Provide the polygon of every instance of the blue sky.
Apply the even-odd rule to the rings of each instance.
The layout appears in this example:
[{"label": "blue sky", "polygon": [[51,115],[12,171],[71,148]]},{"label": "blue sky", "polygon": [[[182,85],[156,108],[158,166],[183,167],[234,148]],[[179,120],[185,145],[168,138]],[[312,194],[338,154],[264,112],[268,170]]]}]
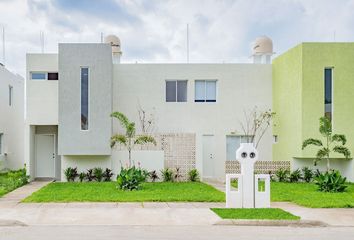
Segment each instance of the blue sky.
[{"label": "blue sky", "polygon": [[307,41],[354,41],[354,0],[339,0],[335,1],[317,0],[241,0],[237,1],[223,0],[169,0],[59,0],[0,0],[0,25],[5,27],[6,35],[6,64],[9,69],[23,75],[25,71],[25,55],[28,51],[32,53],[41,51],[39,34],[42,30],[45,35],[45,53],[57,52],[57,42],[100,42],[100,33],[118,35],[122,41],[123,63],[139,62],[143,63],[170,62],[186,62],[186,23],[190,26],[190,62],[250,62],[250,45],[257,36],[266,35],[273,39],[275,55],[283,52],[301,42]]}]

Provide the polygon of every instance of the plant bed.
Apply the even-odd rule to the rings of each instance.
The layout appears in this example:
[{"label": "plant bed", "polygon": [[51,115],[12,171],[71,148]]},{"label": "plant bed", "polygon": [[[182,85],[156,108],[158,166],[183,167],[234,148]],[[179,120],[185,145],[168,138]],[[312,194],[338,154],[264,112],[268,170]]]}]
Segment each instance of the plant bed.
[{"label": "plant bed", "polygon": [[232,219],[255,220],[298,220],[301,218],[290,213],[278,208],[256,208],[252,209],[242,208],[211,208],[211,210],[217,214],[217,215],[223,219]]},{"label": "plant bed", "polygon": [[200,182],[169,182],[147,183],[142,183],[142,190],[126,191],[117,189],[117,182],[87,182],[83,183],[75,182],[67,182],[65,183],[52,183],[44,187],[30,196],[23,200],[23,202],[150,202],[221,202],[225,201],[225,195],[211,186]]},{"label": "plant bed", "polygon": [[323,192],[318,191],[318,187],[314,184],[310,183],[291,183],[271,182],[271,201],[276,202],[292,202],[306,207],[315,208],[354,208],[354,184],[352,183],[347,184],[346,192],[335,193]]},{"label": "plant bed", "polygon": [[25,169],[21,169],[19,170],[11,171],[3,173],[0,173],[0,197],[1,197],[7,193],[12,191],[28,183],[28,176],[26,176],[26,171]]}]

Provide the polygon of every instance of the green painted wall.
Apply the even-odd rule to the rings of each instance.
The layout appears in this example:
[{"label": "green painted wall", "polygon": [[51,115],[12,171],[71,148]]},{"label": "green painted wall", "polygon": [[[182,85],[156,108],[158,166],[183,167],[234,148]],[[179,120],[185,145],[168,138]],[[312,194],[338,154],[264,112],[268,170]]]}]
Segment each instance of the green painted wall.
[{"label": "green painted wall", "polygon": [[[274,134],[278,136],[279,142],[273,145],[273,156],[274,160],[289,160],[293,158],[312,158],[315,154],[315,148],[309,148],[302,151],[301,146],[302,141],[309,137],[314,137],[322,139],[318,131],[319,118],[324,115],[324,69],[328,67],[333,67],[333,111],[332,115],[333,123],[333,131],[336,133],[344,133],[347,137],[349,149],[354,153],[354,43],[302,43],[273,60],[273,108],[277,115],[275,119],[275,126],[273,130]],[[335,154],[331,157],[340,157]]]}]

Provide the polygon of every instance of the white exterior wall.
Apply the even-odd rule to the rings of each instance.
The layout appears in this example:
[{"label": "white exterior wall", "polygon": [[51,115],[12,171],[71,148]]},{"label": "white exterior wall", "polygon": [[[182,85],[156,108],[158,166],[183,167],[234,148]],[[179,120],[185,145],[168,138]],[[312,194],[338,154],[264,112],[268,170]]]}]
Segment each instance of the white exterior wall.
[{"label": "white exterior wall", "polygon": [[[27,54],[26,57],[26,100],[25,123],[24,140],[25,144],[24,149],[25,154],[24,159],[27,166],[27,169],[32,179],[35,175],[35,163],[34,142],[36,131],[36,126],[42,125],[49,126],[58,125],[58,81],[52,80],[49,81],[45,80],[31,80],[31,72],[58,72],[58,54]],[[58,172],[57,175],[61,175]]]},{"label": "white exterior wall", "polygon": [[[272,90],[272,78],[271,65],[267,64],[115,64],[113,78],[113,111],[123,112],[130,120],[135,121],[139,131],[139,121],[137,109],[139,103],[146,110],[155,114],[156,124],[155,132],[172,133],[184,132],[189,133],[196,133],[196,166],[202,173],[202,135],[207,134],[213,134],[216,142],[214,164],[216,177],[225,178],[226,142],[226,136],[234,132],[239,135],[243,135],[239,122],[244,120],[244,110],[252,110],[254,106],[267,110],[271,108]],[[216,103],[194,103],[194,80],[217,79],[217,98]],[[187,102],[165,102],[165,80],[188,80],[187,95]],[[260,160],[272,160],[272,141],[271,128],[265,135],[259,147]],[[114,131],[117,131],[118,122],[114,122]]]},{"label": "white exterior wall", "polygon": [[[24,163],[24,141],[23,137],[24,131],[24,80],[21,76],[11,73],[4,67],[0,65],[0,131],[3,135],[3,143],[2,150],[3,154],[0,154],[0,168],[6,168],[15,169],[22,168]],[[9,86],[13,87],[12,105],[9,107]]]},{"label": "white exterior wall", "polygon": [[31,80],[30,72],[58,72],[58,54],[27,54],[26,59],[27,66],[26,73],[26,125],[58,125],[58,81],[53,80],[49,81],[35,80]]},{"label": "white exterior wall", "polygon": [[[263,110],[271,108],[272,90],[272,80],[271,65],[267,64],[113,64],[113,104],[112,111],[120,111],[127,115],[129,119],[136,122],[138,133],[140,129],[137,109],[139,104],[146,110],[154,113],[156,122],[155,133],[196,133],[196,166],[202,175],[203,163],[203,152],[202,139],[203,135],[211,134],[215,136],[215,160],[214,165],[215,177],[223,179],[225,175],[226,145],[226,136],[232,134],[243,135],[239,122],[244,120],[244,110],[251,110],[255,106]],[[33,142],[35,131],[34,125],[58,125],[58,81],[36,81],[30,80],[30,71],[58,72],[58,54],[27,54],[27,112],[25,137],[26,141],[26,163],[34,165]],[[117,154],[114,150],[110,156],[62,156],[61,163],[61,176],[65,167],[72,166],[84,170],[93,167],[107,167],[115,169],[119,168],[116,163]],[[217,80],[217,103],[194,103],[194,80],[213,80]],[[187,102],[165,102],[165,80],[188,80]],[[260,160],[272,160],[272,141],[271,128],[265,135],[259,147]],[[118,129],[118,122],[114,120],[113,129],[114,134]]]}]

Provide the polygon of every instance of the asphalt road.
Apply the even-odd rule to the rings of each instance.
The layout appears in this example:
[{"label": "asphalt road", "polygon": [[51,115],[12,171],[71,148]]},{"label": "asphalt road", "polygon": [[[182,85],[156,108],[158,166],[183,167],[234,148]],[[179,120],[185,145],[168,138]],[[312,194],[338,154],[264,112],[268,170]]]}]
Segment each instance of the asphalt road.
[{"label": "asphalt road", "polygon": [[294,239],[307,240],[307,239],[316,240],[329,239],[354,240],[354,227],[321,227],[305,228],[283,227],[252,227],[230,226],[27,226],[25,227],[0,227],[0,240],[51,240],[68,239],[73,240],[82,239],[87,240],[106,239],[117,239],[121,240],[128,239],[149,239],[153,240],[180,239],[186,240],[211,239],[215,240],[248,239],[274,239],[290,240]]}]

